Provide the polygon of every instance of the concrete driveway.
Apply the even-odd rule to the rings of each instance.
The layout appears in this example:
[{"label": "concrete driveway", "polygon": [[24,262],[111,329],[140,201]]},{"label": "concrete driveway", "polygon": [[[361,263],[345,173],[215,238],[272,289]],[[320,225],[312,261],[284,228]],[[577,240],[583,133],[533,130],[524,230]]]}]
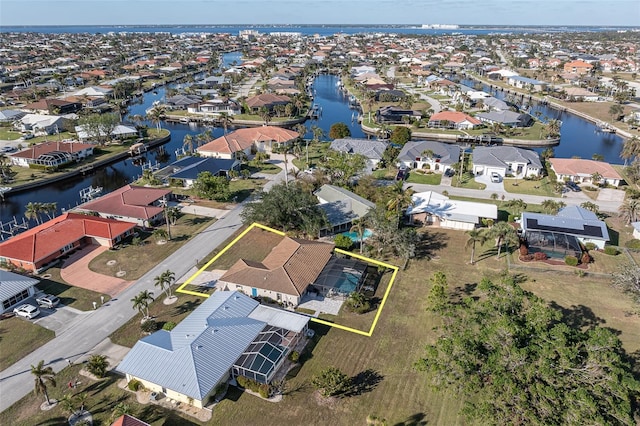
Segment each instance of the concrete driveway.
[{"label": "concrete driveway", "polygon": [[[489,175],[483,174],[479,175],[476,175],[475,180],[476,182],[481,183],[486,185],[485,191],[492,193],[496,193],[500,194],[500,193],[504,192],[504,188],[505,182],[502,178],[500,182],[492,182]],[[513,181],[507,180],[506,184],[510,184]]]},{"label": "concrete driveway", "polygon": [[608,188],[600,189],[597,199],[597,202],[617,202],[621,203],[624,201],[625,193],[623,190]]}]

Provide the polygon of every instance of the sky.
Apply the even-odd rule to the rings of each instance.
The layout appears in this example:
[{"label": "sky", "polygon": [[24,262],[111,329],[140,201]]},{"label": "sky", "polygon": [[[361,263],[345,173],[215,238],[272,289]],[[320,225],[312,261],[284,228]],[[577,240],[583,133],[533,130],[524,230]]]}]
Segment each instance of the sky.
[{"label": "sky", "polygon": [[425,0],[0,0],[0,26],[25,25],[129,25],[206,24],[210,25],[229,24],[417,24],[446,23],[466,25],[582,25],[605,26],[640,26],[640,0]]}]

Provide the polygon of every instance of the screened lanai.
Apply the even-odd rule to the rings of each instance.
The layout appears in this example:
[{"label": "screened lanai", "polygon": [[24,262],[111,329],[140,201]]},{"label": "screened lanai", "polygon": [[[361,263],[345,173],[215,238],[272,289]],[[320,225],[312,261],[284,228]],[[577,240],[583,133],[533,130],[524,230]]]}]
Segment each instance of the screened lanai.
[{"label": "screened lanai", "polygon": [[579,240],[575,236],[562,233],[558,233],[549,231],[541,231],[529,230],[526,235],[527,240],[530,252],[544,252],[549,258],[563,258],[568,255],[575,256],[579,258],[582,252]]},{"label": "screened lanai", "polygon": [[233,375],[237,376],[241,375],[249,378],[261,383],[269,383],[288,353],[290,349],[296,345],[300,337],[300,333],[269,325],[267,325],[239,358],[233,366]]},{"label": "screened lanai", "polygon": [[366,274],[367,264],[356,260],[333,257],[327,264],[313,284],[311,291],[315,290],[321,294],[328,297],[345,297],[355,291],[359,291]]}]

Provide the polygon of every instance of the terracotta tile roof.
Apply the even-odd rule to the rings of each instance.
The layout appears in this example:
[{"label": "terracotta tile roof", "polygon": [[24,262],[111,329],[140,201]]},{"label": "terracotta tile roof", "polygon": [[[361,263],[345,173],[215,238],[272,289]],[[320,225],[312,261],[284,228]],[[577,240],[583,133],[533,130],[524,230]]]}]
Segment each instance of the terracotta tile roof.
[{"label": "terracotta tile roof", "polygon": [[81,151],[95,147],[95,145],[76,142],[71,143],[67,142],[46,142],[35,145],[27,150],[21,151],[11,155],[12,157],[27,158],[37,158],[41,155],[49,153],[53,151],[58,151],[72,153]]},{"label": "terracotta tile roof", "polygon": [[462,122],[466,120],[475,125],[481,124],[481,121],[467,114],[461,112],[453,111],[442,111],[431,116],[429,121],[442,121],[446,120],[454,123],[458,123]]},{"label": "terracotta tile roof", "polygon": [[285,104],[291,102],[291,99],[287,96],[276,95],[267,93],[251,97],[246,100],[246,104],[251,108],[257,108],[270,105],[277,104]]},{"label": "terracotta tile roof", "polygon": [[295,239],[285,237],[261,263],[240,259],[219,279],[223,281],[287,294],[300,295],[305,291],[307,287],[315,281],[331,257],[334,248],[333,244],[314,241]]},{"label": "terracotta tile roof", "polygon": [[15,236],[6,241],[0,243],[0,257],[15,259],[36,263],[61,249],[67,245],[75,242],[86,236],[101,238],[113,239],[129,230],[134,228],[134,224],[115,220],[73,213],[66,213],[42,224]]},{"label": "terracotta tile roof", "polygon": [[149,424],[129,415],[125,414],[120,417],[114,421],[111,425],[112,426],[149,426]]},{"label": "terracotta tile roof", "polygon": [[227,135],[222,136],[198,148],[198,152],[232,153],[244,150],[250,147],[256,142],[271,141],[282,142],[286,142],[299,137],[299,133],[286,129],[274,126],[264,126],[260,127],[239,129]]},{"label": "terracotta tile roof", "polygon": [[584,159],[560,158],[550,158],[549,160],[556,174],[575,176],[590,176],[594,173],[599,173],[604,178],[621,180],[622,178],[609,163]]},{"label": "terracotta tile roof", "polygon": [[68,101],[59,99],[49,99],[45,98],[33,103],[28,104],[24,106],[25,109],[38,110],[48,110],[54,107],[60,107],[68,105],[72,103]]},{"label": "terracotta tile roof", "polygon": [[127,185],[110,193],[82,205],[81,209],[87,211],[96,211],[105,214],[142,219],[147,220],[154,217],[163,211],[163,207],[151,205],[155,202],[169,195],[173,191],[165,189],[140,187]]}]

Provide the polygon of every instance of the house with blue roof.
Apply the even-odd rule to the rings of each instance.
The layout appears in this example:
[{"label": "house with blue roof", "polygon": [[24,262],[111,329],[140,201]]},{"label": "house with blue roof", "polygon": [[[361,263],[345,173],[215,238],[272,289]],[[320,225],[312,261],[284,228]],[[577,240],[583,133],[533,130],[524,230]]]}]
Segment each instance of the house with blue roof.
[{"label": "house with blue roof", "polygon": [[171,180],[177,180],[182,181],[184,187],[188,188],[192,187],[199,174],[203,172],[209,172],[214,176],[220,176],[227,177],[230,170],[238,170],[240,164],[238,160],[233,159],[208,157],[184,156],[156,173],[156,177],[167,183]]},{"label": "house with blue roof", "polygon": [[308,328],[309,317],[262,305],[248,296],[236,291],[216,291],[171,331],[161,330],[139,340],[118,365],[117,370],[126,376],[128,381],[137,380],[147,389],[167,398],[202,408],[214,397],[217,389],[231,379],[241,375],[261,383],[270,383],[276,376],[291,350],[303,340]]}]

